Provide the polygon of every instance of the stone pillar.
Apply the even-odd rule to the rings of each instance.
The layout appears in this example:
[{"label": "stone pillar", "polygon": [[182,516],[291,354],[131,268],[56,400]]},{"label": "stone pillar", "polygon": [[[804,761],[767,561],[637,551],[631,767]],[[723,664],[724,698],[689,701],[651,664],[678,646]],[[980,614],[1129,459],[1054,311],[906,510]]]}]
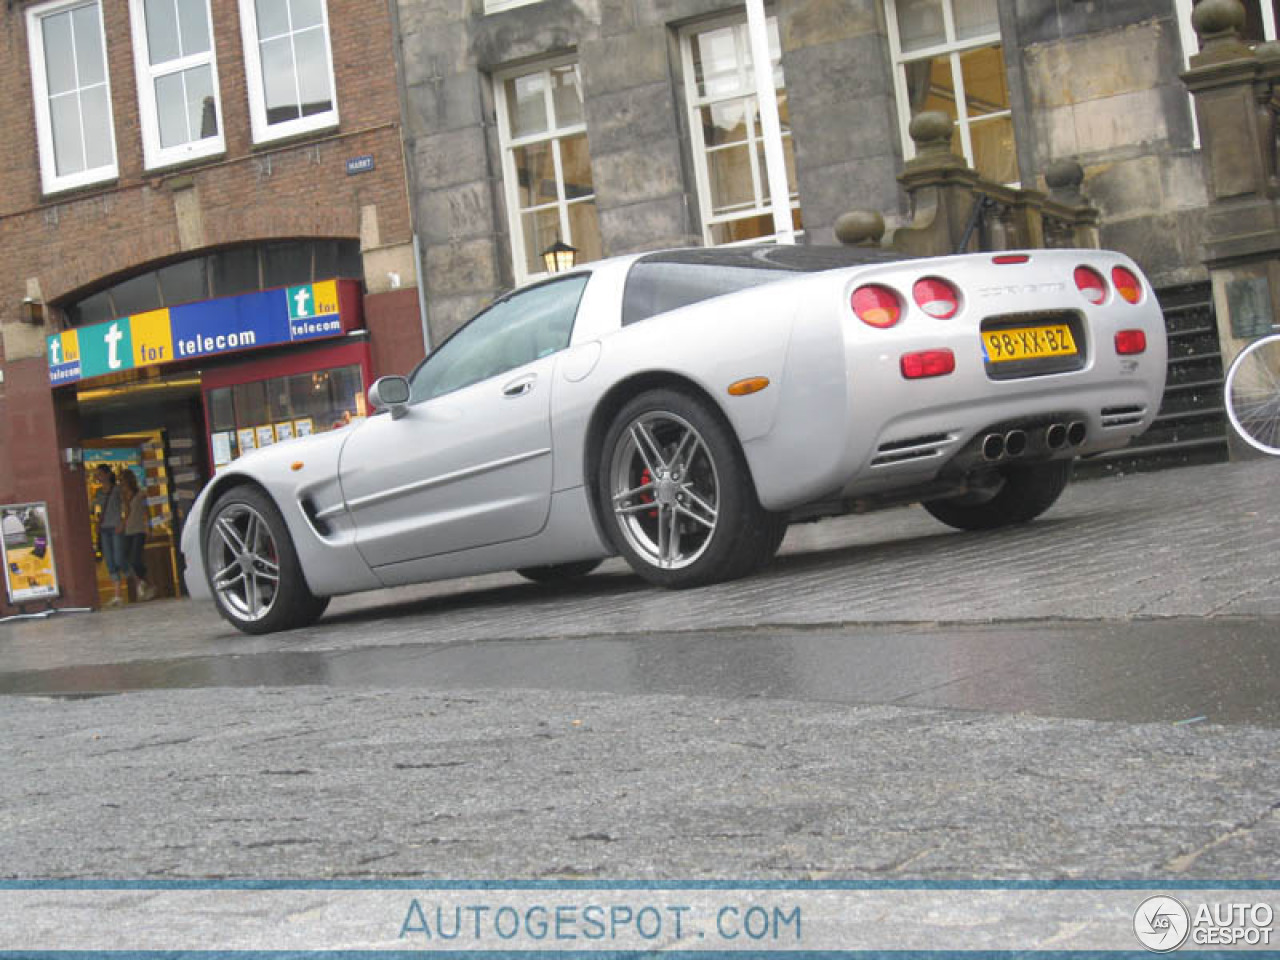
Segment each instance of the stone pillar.
[{"label": "stone pillar", "polygon": [[[1201,0],[1192,17],[1202,45],[1182,79],[1194,95],[1196,114],[1202,138],[1204,173],[1209,199],[1205,220],[1203,258],[1211,276],[1224,370],[1249,342],[1272,331],[1280,312],[1280,186],[1277,176],[1277,97],[1280,92],[1280,46],[1268,44],[1252,49],[1240,38],[1246,12],[1239,0]],[[1246,446],[1231,437],[1233,458],[1245,455]]]}]

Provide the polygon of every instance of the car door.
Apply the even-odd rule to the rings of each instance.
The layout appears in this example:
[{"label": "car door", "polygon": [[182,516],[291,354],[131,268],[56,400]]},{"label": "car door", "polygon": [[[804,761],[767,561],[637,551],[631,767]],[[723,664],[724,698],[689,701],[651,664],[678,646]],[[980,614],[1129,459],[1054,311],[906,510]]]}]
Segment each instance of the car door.
[{"label": "car door", "polygon": [[358,429],[344,447],[339,467],[343,493],[356,529],[357,545],[368,564],[376,567],[533,536],[543,528],[549,512],[552,481],[550,405],[554,370],[561,351],[568,345],[577,308],[590,275],[577,274],[512,293],[484,310],[433,353],[411,376],[411,402],[403,418],[377,414]]}]

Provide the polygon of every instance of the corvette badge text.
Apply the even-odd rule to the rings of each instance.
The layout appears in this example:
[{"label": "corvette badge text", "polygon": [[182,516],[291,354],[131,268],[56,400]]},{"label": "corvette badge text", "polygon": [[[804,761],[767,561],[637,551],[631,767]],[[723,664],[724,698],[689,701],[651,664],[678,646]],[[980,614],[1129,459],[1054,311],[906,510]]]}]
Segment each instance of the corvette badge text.
[{"label": "corvette badge text", "polygon": [[1274,909],[1266,902],[1233,902],[1201,903],[1190,911],[1181,901],[1169,896],[1153,896],[1144,900],[1134,914],[1134,933],[1147,950],[1160,953],[1170,952],[1188,943],[1198,946],[1269,946],[1272,942]]},{"label": "corvette badge text", "polygon": [[700,910],[689,904],[591,903],[565,903],[440,905],[411,899],[399,930],[399,939],[422,942],[463,940],[472,943],[498,943],[516,940],[542,942],[592,941],[596,942],[709,940],[727,942],[801,943],[803,919],[799,905],[765,907],[758,904],[729,904]]}]

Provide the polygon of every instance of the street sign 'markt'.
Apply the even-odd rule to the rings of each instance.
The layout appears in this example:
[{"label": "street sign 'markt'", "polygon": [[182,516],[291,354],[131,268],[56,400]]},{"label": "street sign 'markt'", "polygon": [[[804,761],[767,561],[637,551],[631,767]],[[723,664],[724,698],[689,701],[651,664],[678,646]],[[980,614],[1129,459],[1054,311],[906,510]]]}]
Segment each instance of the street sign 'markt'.
[{"label": "street sign 'markt'", "polygon": [[350,281],[327,281],[181,305],[120,318],[109,322],[69,330],[46,338],[50,383],[60,385],[143,366],[162,365],[187,359],[231,353],[259,347],[338,336],[357,325],[355,299],[344,317],[340,292]]}]

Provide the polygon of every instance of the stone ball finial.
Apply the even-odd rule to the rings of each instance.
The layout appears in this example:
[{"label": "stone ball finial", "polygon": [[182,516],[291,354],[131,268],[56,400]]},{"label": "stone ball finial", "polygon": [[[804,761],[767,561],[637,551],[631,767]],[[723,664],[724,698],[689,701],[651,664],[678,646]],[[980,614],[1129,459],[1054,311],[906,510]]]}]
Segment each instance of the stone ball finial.
[{"label": "stone ball finial", "polygon": [[954,125],[950,116],[940,111],[925,111],[913,116],[909,126],[909,133],[919,152],[943,150],[949,151]]},{"label": "stone ball finial", "polygon": [[1085,173],[1083,167],[1075,160],[1063,158],[1055,160],[1049,164],[1045,172],[1045,181],[1052,193],[1077,193],[1084,181]]},{"label": "stone ball finial", "polygon": [[842,244],[853,246],[878,246],[885,233],[886,227],[885,220],[879,212],[871,210],[854,210],[841,215],[834,224],[834,231],[837,238]]},{"label": "stone ball finial", "polygon": [[1232,33],[1239,33],[1244,27],[1246,20],[1246,11],[1240,0],[1202,0],[1195,6],[1192,16],[1192,24],[1202,42],[1209,38]]}]

